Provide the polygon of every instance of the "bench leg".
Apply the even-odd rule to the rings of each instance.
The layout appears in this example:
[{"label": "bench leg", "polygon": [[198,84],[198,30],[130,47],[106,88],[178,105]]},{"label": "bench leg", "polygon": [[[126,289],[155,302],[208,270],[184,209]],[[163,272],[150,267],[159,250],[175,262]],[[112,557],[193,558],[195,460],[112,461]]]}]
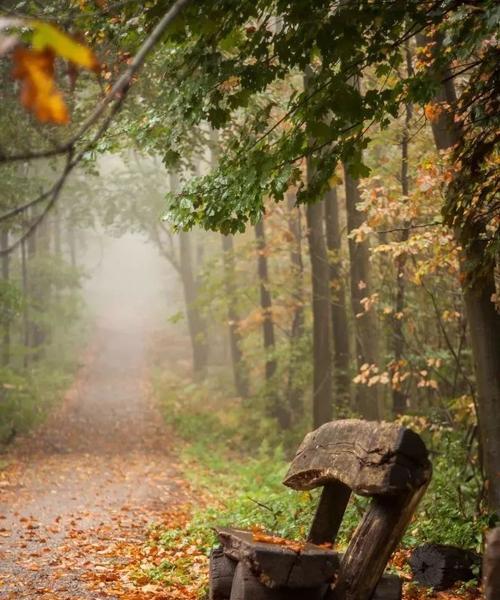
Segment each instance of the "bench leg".
[{"label": "bench leg", "polygon": [[339,575],[329,600],[370,600],[373,596],[390,556],[403,536],[405,530],[418,504],[426,489],[428,481],[419,488],[394,497],[374,497],[370,507],[363,520],[358,527],[344,556],[340,568]]},{"label": "bench leg", "polygon": [[218,547],[213,549],[210,555],[209,566],[209,600],[229,600],[230,598],[232,585],[237,563],[226,556],[223,551],[222,547]]}]

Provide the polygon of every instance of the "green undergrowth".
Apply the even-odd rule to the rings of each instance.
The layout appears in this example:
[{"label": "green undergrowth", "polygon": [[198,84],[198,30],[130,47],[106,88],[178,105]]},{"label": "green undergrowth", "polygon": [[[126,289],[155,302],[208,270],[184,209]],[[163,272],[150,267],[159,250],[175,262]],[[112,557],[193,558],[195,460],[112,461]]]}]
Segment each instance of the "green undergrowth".
[{"label": "green undergrowth", "polygon": [[86,326],[81,322],[73,331],[71,336],[61,337],[56,340],[52,347],[48,348],[44,356],[26,368],[0,368],[0,451],[5,449],[17,436],[26,432],[36,426],[44,420],[52,408],[60,402],[71,383],[79,365],[79,357],[86,338]]},{"label": "green undergrowth", "polygon": [[[291,456],[273,438],[269,442],[253,425],[256,415],[250,415],[247,422],[243,419],[250,409],[242,410],[239,400],[224,398],[212,382],[184,385],[182,381],[164,375],[156,378],[155,387],[166,421],[184,442],[181,454],[186,477],[205,501],[193,509],[191,521],[187,528],[160,531],[160,543],[170,549],[181,543],[198,544],[207,554],[216,540],[212,529],[216,524],[246,528],[260,527],[276,535],[292,539],[303,540],[307,532],[318,501],[318,491],[298,493],[283,486],[282,481]],[[482,509],[477,499],[480,482],[478,474],[467,466],[467,449],[459,432],[441,427],[426,427],[421,432],[430,448],[434,471],[432,482],[416,516],[410,525],[402,542],[403,547],[413,547],[428,542],[444,543],[480,550],[485,529],[492,525],[492,520]],[[340,548],[347,544],[366,506],[366,498],[354,497],[349,504],[338,540]],[[189,575],[189,561],[180,568],[184,578]],[[163,579],[157,571],[154,579]]]},{"label": "green undergrowth", "polygon": [[70,372],[65,370],[50,370],[40,367],[21,374],[5,369],[0,370],[1,389],[0,416],[0,447],[4,447],[18,435],[27,431],[42,421],[50,409],[68,386],[71,380]]}]

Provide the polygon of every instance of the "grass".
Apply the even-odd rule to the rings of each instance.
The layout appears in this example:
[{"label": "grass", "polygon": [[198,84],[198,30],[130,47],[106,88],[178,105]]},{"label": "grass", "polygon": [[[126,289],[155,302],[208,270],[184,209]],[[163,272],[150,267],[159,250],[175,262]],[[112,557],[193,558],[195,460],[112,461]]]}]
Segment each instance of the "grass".
[{"label": "grass", "polygon": [[[217,525],[235,526],[246,528],[260,527],[282,537],[303,540],[307,534],[318,499],[318,491],[299,493],[288,489],[281,484],[291,458],[274,437],[264,435],[271,425],[248,407],[243,410],[238,399],[226,397],[213,381],[194,385],[164,374],[155,376],[155,389],[166,421],[184,441],[181,457],[186,475],[199,500],[191,510],[189,519],[178,528],[158,529],[157,543],[167,551],[175,548],[197,546],[206,556],[216,541],[212,528]],[[494,523],[477,503],[479,481],[462,465],[467,465],[467,451],[459,432],[436,426],[431,433],[422,433],[432,451],[434,471],[433,480],[416,516],[407,531],[402,543],[402,548],[410,548],[428,542],[450,544],[481,551],[483,532]],[[188,557],[181,561],[169,562],[154,568],[148,575],[156,581],[187,581],[190,576],[190,562]],[[346,546],[367,503],[365,498],[353,497],[348,507],[338,541],[339,547]],[[199,593],[202,598],[206,587],[200,583]],[[421,429],[429,429],[420,419],[417,423]]]}]

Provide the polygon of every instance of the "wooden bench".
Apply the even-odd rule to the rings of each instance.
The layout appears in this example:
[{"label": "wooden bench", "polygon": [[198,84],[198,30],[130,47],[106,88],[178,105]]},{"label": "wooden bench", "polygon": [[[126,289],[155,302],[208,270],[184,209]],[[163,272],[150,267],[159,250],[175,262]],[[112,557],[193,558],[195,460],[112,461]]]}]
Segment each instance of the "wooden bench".
[{"label": "wooden bench", "polygon": [[[323,488],[307,540],[303,546],[296,548],[254,540],[252,532],[222,527],[217,530],[221,546],[212,552],[210,563],[210,600],[398,600],[401,596],[401,583],[397,577],[383,574],[388,560],[401,539],[430,480],[432,470],[424,443],[416,433],[395,424],[352,420],[338,420],[324,425],[307,435],[300,446],[284,480],[285,485],[296,490],[309,490],[319,487]],[[344,555],[319,545],[335,542],[351,493],[371,497],[371,502]]]}]

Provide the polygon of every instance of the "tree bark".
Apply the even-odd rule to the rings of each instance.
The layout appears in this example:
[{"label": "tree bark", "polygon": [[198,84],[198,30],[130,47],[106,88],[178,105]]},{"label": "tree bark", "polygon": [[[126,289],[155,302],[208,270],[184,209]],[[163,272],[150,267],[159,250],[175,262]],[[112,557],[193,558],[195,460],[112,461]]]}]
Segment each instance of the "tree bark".
[{"label": "tree bark", "polygon": [[235,387],[238,394],[243,398],[249,397],[249,387],[246,369],[241,348],[241,336],[238,328],[240,320],[236,304],[236,290],[235,267],[234,245],[232,236],[225,236],[221,236],[222,242],[223,257],[225,274],[225,285],[228,307],[228,320],[229,336],[232,364]]},{"label": "tree bark", "polygon": [[[31,272],[27,280],[27,295],[24,300],[29,303],[30,308],[29,312],[30,318],[28,322],[28,334],[27,338],[30,355],[32,360],[37,361],[41,356],[40,346],[42,339],[42,334],[40,330],[40,326],[36,321],[37,314],[41,313],[41,306],[42,294],[36,271],[36,260],[39,254],[38,242],[40,227],[27,238],[27,264],[32,266],[35,262],[35,269],[27,267]],[[37,215],[32,212],[31,219],[35,219]]]},{"label": "tree bark", "polygon": [[[356,345],[356,356],[358,368],[365,364],[378,364],[378,331],[374,310],[365,311],[361,300],[371,294],[370,278],[369,245],[368,239],[357,243],[354,239],[349,238],[351,297],[352,308],[354,315],[354,321]],[[365,385],[361,384],[356,387],[356,405],[361,414],[367,419],[378,420],[382,418],[383,411],[376,385],[370,388]],[[365,219],[364,213],[357,209],[357,205],[360,201],[360,195],[357,183],[344,168],[347,217],[347,224],[349,233],[361,226]]]},{"label": "tree bark", "polygon": [[[393,335],[394,365],[395,369],[398,369],[403,359],[405,343],[403,331],[403,322],[400,317],[405,307],[405,275],[404,270],[407,257],[405,253],[398,255],[396,262],[396,287],[395,310],[392,323]],[[401,190],[404,197],[408,197],[410,187],[408,166],[409,154],[409,128],[412,115],[412,106],[408,103],[405,108],[405,119],[401,141]],[[407,396],[402,389],[392,388],[393,414],[396,415],[406,412],[408,401]],[[410,223],[405,222],[405,228],[401,235],[401,243],[408,242],[410,230],[409,227]],[[408,75],[411,73],[411,56],[407,48]]]},{"label": "tree bark", "polygon": [[[3,338],[2,349],[1,364],[4,366],[8,366],[10,362],[10,344],[11,340],[10,329],[10,318],[8,310],[2,320],[2,327],[3,331],[2,340]],[[10,278],[10,258],[9,254],[2,254],[1,264],[2,281],[7,285]],[[0,249],[5,251],[8,247],[9,237],[9,232],[7,227],[3,227],[0,232]]]},{"label": "tree bark", "polygon": [[277,363],[275,358],[271,355],[275,348],[275,343],[274,324],[272,314],[272,300],[269,288],[269,280],[268,265],[266,253],[266,242],[263,218],[255,226],[255,233],[257,245],[257,262],[258,276],[260,284],[260,301],[263,318],[263,339],[266,356],[265,376],[268,382],[276,372]]},{"label": "tree bark", "polygon": [[350,355],[349,330],[346,306],[346,295],[342,270],[341,247],[341,234],[339,220],[339,206],[336,188],[331,188],[325,197],[325,218],[327,246],[329,254],[329,268],[331,303],[331,313],[336,390],[341,405],[348,407],[350,403]]},{"label": "tree bark", "polygon": [[324,218],[324,200],[307,205],[306,212],[309,249],[311,263],[312,287],[313,343],[313,421],[314,429],[333,419],[332,390],[332,349],[330,319],[331,315],[329,269],[323,226]]},{"label": "tree bark", "polygon": [[203,378],[206,373],[208,357],[208,350],[206,324],[200,313],[197,303],[198,295],[196,281],[193,271],[193,266],[191,236],[189,232],[180,232],[179,237],[179,252],[181,271],[189,332],[191,341],[193,361],[193,371],[195,378]]},{"label": "tree bark", "polygon": [[257,269],[260,286],[260,301],[263,320],[262,322],[263,342],[265,357],[265,366],[266,394],[269,413],[276,418],[279,424],[282,429],[288,429],[291,425],[289,412],[280,400],[279,394],[274,383],[274,378],[277,368],[277,361],[274,355],[275,349],[275,337],[274,324],[272,312],[272,298],[269,286],[269,281],[268,262],[266,252],[266,241],[263,217],[254,227],[256,240],[257,252]]},{"label": "tree bark", "polygon": [[60,259],[62,255],[61,225],[61,214],[58,206],[56,205],[53,210],[53,224],[54,246],[54,253],[56,257]]},{"label": "tree bark", "polygon": [[[197,279],[194,273],[193,262],[192,242],[190,232],[180,232],[179,237],[179,255],[180,271],[183,287],[187,319],[192,349],[193,365],[193,371],[194,377],[198,379],[203,378],[206,374],[208,359],[208,347],[207,328],[206,323],[200,312],[197,302],[198,298],[198,292]],[[177,191],[178,187],[178,180],[176,174],[170,174],[170,187],[173,192]]]},{"label": "tree bark", "polygon": [[23,358],[23,364],[24,368],[28,367],[30,359],[29,355],[30,339],[30,326],[29,303],[29,285],[27,261],[27,243],[25,239],[21,243],[21,273],[22,281],[23,303],[23,343],[24,347]]},{"label": "tree bark", "polygon": [[303,381],[301,381],[299,369],[302,358],[300,354],[300,345],[304,332],[304,270],[302,256],[301,208],[296,205],[296,194],[291,192],[287,194],[288,210],[288,226],[291,238],[290,259],[292,278],[292,296],[294,305],[290,335],[290,356],[288,370],[287,393],[287,403],[291,413],[292,421],[296,422],[302,418],[304,411],[303,397],[304,389]]},{"label": "tree bark", "polygon": [[73,268],[76,268],[77,264],[75,231],[74,227],[70,224],[68,230],[68,240],[67,238],[69,249],[70,259],[70,263]]},{"label": "tree bark", "polygon": [[[471,279],[467,268],[467,264],[480,264],[484,255],[484,245],[478,234],[475,242],[465,247],[461,256],[462,287],[465,305],[465,311],[469,328],[473,355],[477,395],[478,421],[483,468],[488,482],[488,498],[490,509],[500,515],[500,326],[500,315],[496,310],[492,298],[495,291],[494,268],[480,278]],[[436,74],[442,82],[435,101],[447,103],[451,110],[441,111],[436,119],[432,121],[432,130],[437,150],[446,150],[457,144],[461,138],[462,133],[460,127],[453,117],[453,108],[457,99],[453,80],[449,71]],[[421,35],[416,39],[421,47],[427,45],[429,40]],[[434,52],[439,51],[440,43],[433,45]]]}]

